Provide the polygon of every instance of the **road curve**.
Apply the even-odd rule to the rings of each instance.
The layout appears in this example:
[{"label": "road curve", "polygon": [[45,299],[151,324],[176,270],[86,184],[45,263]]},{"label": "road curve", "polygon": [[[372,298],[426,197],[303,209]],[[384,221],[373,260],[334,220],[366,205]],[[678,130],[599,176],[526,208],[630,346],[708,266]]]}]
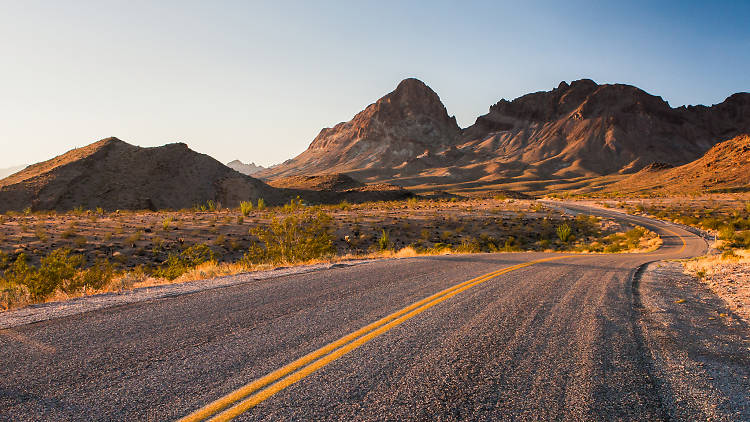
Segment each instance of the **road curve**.
[{"label": "road curve", "polygon": [[[696,256],[707,248],[703,239],[671,224],[568,204],[568,209],[632,220],[661,234],[665,244],[656,252],[645,254],[582,255],[523,253],[455,255],[385,260],[116,307],[0,331],[0,420],[176,420],[223,398],[223,404],[208,411],[211,416],[251,400],[236,420],[540,420],[667,419],[637,325],[631,277],[640,265],[660,259]],[[312,353],[312,357],[295,367],[289,364]],[[284,367],[288,370],[279,376],[272,375]]]}]

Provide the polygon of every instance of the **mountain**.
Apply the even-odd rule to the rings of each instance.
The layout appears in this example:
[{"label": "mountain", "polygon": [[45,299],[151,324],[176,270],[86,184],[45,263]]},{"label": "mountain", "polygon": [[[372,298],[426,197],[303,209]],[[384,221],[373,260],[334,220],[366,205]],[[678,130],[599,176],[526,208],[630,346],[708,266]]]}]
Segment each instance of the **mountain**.
[{"label": "mountain", "polygon": [[0,179],[4,178],[21,170],[25,168],[27,166],[15,166],[17,167],[13,167],[0,169]]},{"label": "mountain", "polygon": [[228,167],[233,169],[241,173],[249,176],[259,172],[265,169],[263,166],[259,166],[252,162],[248,164],[243,163],[239,160],[234,160],[226,164]]},{"label": "mountain", "polygon": [[728,190],[726,191],[750,191],[750,135],[743,134],[729,140],[716,144],[705,155],[698,159],[682,166],[671,168],[660,166],[650,166],[609,187],[604,191],[630,193],[638,192],[685,193]]},{"label": "mountain", "polygon": [[192,151],[184,143],[176,143],[154,148],[143,148],[131,145],[116,138],[107,138],[84,147],[73,150],[47,161],[32,165],[0,181],[0,212],[11,210],[20,210],[30,207],[34,210],[67,210],[81,206],[89,210],[98,207],[110,210],[119,209],[176,209],[187,208],[213,200],[227,206],[237,206],[240,201],[262,197],[271,203],[281,200],[279,191],[258,180],[234,171],[209,156]]},{"label": "mountain", "polygon": [[416,79],[406,79],[395,90],[368,107],[349,121],[321,131],[306,151],[294,158],[256,175],[269,179],[298,175],[311,175],[330,172],[343,172],[370,183],[387,182],[418,189],[472,189],[519,185],[523,190],[534,184],[541,189],[557,183],[614,174],[634,173],[652,162],[680,165],[697,159],[717,142],[750,131],[750,93],[737,93],[715,106],[692,106],[673,108],[664,100],[633,86],[621,84],[598,84],[588,79],[560,83],[556,89],[528,94],[511,101],[502,100],[495,104],[471,126],[460,130],[432,89]]},{"label": "mountain", "polygon": [[717,141],[750,130],[750,94],[736,94],[714,107],[687,107],[673,108],[661,98],[629,85],[619,84],[598,85],[594,81],[583,79],[569,84],[562,82],[556,89],[526,95],[511,101],[502,100],[491,107],[489,111],[463,132],[461,148],[494,156],[493,160],[502,172],[514,167],[530,176],[551,177],[589,176],[633,172],[652,162],[658,161],[675,165],[685,163],[700,157]]},{"label": "mountain", "polygon": [[434,153],[445,150],[455,143],[461,133],[454,117],[449,117],[445,108],[437,94],[421,81],[411,78],[402,81],[395,90],[368,106],[350,121],[338,124],[331,128],[323,128],[306,151],[294,158],[257,174],[264,178],[275,178],[296,175],[345,172],[356,170],[371,169],[376,173],[399,165],[405,161],[427,153]]}]

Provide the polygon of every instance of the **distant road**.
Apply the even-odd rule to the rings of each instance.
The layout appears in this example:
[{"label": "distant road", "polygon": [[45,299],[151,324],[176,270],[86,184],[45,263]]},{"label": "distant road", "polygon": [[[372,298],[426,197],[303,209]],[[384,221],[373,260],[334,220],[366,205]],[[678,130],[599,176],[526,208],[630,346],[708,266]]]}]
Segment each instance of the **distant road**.
[{"label": "distant road", "polygon": [[6,330],[0,337],[0,420],[175,420],[204,408],[203,418],[225,409],[239,420],[550,420],[667,419],[636,321],[631,276],[644,262],[702,254],[707,246],[701,238],[675,226],[639,217],[627,217],[607,211],[576,207],[580,211],[630,219],[659,233],[665,242],[661,250],[646,254],[585,255],[541,253],[514,253],[455,255],[387,260],[252,283],[106,309]]}]

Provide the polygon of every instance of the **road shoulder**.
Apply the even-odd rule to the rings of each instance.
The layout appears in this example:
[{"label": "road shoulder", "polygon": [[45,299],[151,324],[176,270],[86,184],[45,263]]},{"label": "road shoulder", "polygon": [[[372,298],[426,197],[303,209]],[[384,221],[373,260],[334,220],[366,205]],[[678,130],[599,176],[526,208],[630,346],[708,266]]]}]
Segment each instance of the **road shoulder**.
[{"label": "road shoulder", "polygon": [[12,328],[28,324],[55,319],[118,306],[194,293],[212,289],[222,288],[286,276],[295,275],[372,262],[371,258],[335,263],[328,263],[300,266],[282,267],[271,270],[250,272],[241,274],[188,282],[145,287],[119,292],[104,293],[57,302],[51,302],[32,305],[19,309],[0,313],[0,330]]},{"label": "road shoulder", "polygon": [[681,264],[677,262],[658,262],[649,264],[635,275],[635,304],[639,317],[637,324],[650,355],[653,372],[664,407],[674,420],[686,420],[699,414],[702,420],[750,420],[750,402],[747,395],[750,390],[750,328],[747,322],[731,311],[725,302],[695,278],[683,273]]}]

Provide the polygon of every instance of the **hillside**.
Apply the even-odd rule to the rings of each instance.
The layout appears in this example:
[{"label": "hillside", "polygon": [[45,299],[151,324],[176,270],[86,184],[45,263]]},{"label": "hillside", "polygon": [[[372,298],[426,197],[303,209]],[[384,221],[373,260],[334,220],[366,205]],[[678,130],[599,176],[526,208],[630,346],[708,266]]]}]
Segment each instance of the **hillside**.
[{"label": "hillside", "polygon": [[268,201],[281,200],[281,196],[275,189],[256,179],[240,174],[208,156],[192,151],[184,144],[178,143],[152,148],[143,148],[131,145],[116,138],[107,138],[84,147],[73,150],[47,161],[32,165],[0,181],[0,212],[11,210],[20,210],[30,207],[34,210],[68,210],[80,206],[87,209],[99,207],[110,210],[119,209],[175,209],[186,208],[212,200],[228,206],[237,206],[241,200],[264,198]]},{"label": "hillside", "polygon": [[713,147],[702,157],[690,163],[674,168],[666,168],[662,166],[646,168],[607,188],[606,192],[636,193],[641,192],[674,193],[686,193],[728,190],[750,191],[750,135],[743,134],[728,140],[717,144]]},{"label": "hillside", "polygon": [[304,153],[282,164],[258,173],[258,177],[272,179],[289,176],[331,172],[344,172],[368,183],[388,182],[419,190],[439,188],[458,190],[482,189],[504,187],[523,190],[543,190],[555,185],[574,184],[602,176],[633,173],[653,162],[680,165],[697,159],[718,141],[750,130],[750,93],[737,93],[715,106],[693,106],[673,108],[665,101],[633,86],[621,84],[599,84],[587,79],[561,84],[553,90],[528,94],[511,101],[501,100],[467,129],[459,129],[435,93],[420,81],[408,79],[399,84],[396,90],[369,106],[350,121],[322,130]]},{"label": "hillside", "polygon": [[0,169],[0,179],[4,178],[21,170],[25,168],[27,166],[14,166],[16,167],[12,167]]}]

